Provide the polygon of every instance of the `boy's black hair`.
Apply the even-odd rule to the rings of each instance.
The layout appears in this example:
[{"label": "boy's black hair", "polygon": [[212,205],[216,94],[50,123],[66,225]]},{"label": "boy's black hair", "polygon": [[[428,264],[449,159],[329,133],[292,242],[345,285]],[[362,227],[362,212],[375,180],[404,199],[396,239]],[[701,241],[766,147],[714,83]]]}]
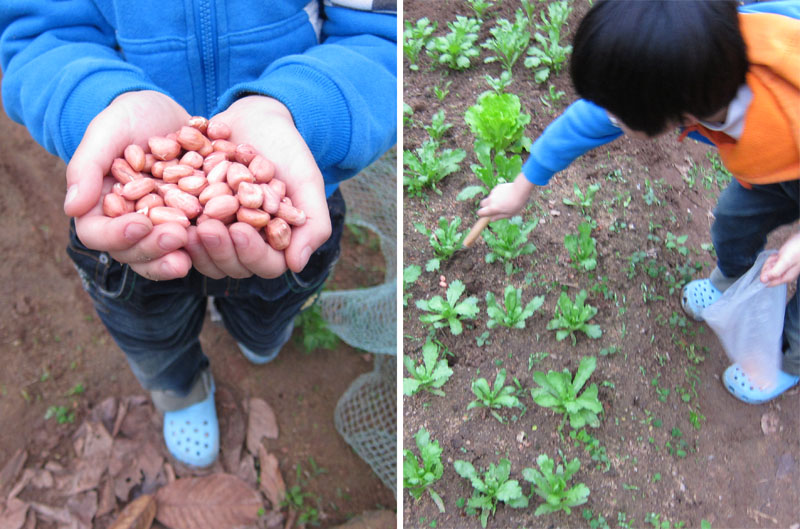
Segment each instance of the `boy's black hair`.
[{"label": "boy's black hair", "polygon": [[653,136],[663,131],[671,124],[679,123],[685,112],[700,118],[711,116],[730,103],[745,80],[748,64],[745,45],[739,28],[736,1],[704,0],[601,0],[594,5],[581,22],[574,38],[570,73],[577,93],[582,97],[606,109],[630,128]]}]

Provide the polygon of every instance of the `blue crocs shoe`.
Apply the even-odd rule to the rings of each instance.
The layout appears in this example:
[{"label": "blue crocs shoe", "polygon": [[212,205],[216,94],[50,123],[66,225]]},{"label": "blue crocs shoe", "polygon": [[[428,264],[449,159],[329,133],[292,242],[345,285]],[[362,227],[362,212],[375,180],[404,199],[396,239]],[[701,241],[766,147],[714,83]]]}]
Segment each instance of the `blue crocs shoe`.
[{"label": "blue crocs shoe", "polygon": [[202,468],[212,465],[218,457],[219,447],[219,427],[214,399],[214,389],[213,382],[208,396],[202,401],[180,410],[165,412],[164,417],[163,433],[166,445],[171,455],[177,460],[191,467]]},{"label": "blue crocs shoe", "polygon": [[800,382],[800,376],[794,376],[779,370],[778,380],[772,387],[767,390],[762,390],[757,387],[742,370],[739,364],[733,364],[726,369],[723,376],[723,382],[725,387],[733,396],[742,401],[751,404],[761,404],[775,398]]},{"label": "blue crocs shoe", "polygon": [[696,321],[704,321],[702,317],[702,311],[715,302],[722,296],[722,292],[715,287],[713,285],[709,279],[701,279],[699,280],[694,280],[685,285],[682,292],[681,303],[684,310],[690,317]]},{"label": "blue crocs shoe", "polygon": [[294,327],[294,319],[291,319],[286,326],[281,332],[281,334],[277,341],[278,345],[266,352],[262,353],[256,353],[240,342],[237,342],[238,347],[244,356],[252,363],[258,365],[263,365],[275,359],[283,347],[290,340]]}]

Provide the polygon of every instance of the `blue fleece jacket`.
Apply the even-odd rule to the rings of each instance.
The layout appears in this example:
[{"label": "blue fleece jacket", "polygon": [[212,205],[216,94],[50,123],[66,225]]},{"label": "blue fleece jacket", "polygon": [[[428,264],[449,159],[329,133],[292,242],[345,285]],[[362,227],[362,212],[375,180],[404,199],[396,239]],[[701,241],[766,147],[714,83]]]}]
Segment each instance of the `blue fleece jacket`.
[{"label": "blue fleece jacket", "polygon": [[[586,100],[580,99],[573,103],[556,119],[544,131],[531,147],[531,154],[523,166],[522,172],[529,181],[538,185],[546,185],[554,174],[566,168],[577,158],[590,150],[610,142],[622,135],[622,130],[611,123],[605,110]],[[781,0],[748,5],[738,8],[741,13],[773,13],[800,19],[800,0]],[[710,144],[709,140],[693,131],[688,137]]]},{"label": "blue fleece jacket", "polygon": [[234,0],[186,0],[178,2],[159,0],[60,0],[4,0],[0,6],[0,65],[3,71],[2,94],[4,108],[12,119],[25,125],[38,143],[68,162],[80,142],[90,121],[121,93],[145,89],[165,92],[193,115],[214,116],[247,92],[275,97],[290,109],[297,127],[321,168],[329,196],[342,180],[355,174],[396,143],[396,17],[393,13],[355,10],[342,5],[365,3],[350,0],[292,0],[266,1]]}]

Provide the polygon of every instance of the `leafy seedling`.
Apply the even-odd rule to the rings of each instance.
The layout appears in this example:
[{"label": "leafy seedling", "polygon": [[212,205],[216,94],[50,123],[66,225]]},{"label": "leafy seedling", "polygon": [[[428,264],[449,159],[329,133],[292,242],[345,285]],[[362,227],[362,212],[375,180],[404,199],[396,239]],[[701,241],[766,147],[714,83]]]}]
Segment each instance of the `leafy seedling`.
[{"label": "leafy seedling", "polygon": [[493,2],[486,0],[467,0],[467,2],[475,14],[479,19],[483,19],[486,12],[490,7],[494,6]]},{"label": "leafy seedling", "polygon": [[514,155],[509,158],[505,153],[497,153],[492,161],[491,148],[487,143],[477,142],[475,146],[475,153],[480,164],[471,164],[471,169],[475,175],[484,185],[473,185],[465,187],[457,196],[456,200],[460,201],[473,199],[478,195],[487,194],[498,184],[510,182],[521,172],[522,162],[520,155]]},{"label": "leafy seedling", "polygon": [[421,275],[422,271],[421,267],[417,265],[410,265],[403,270],[403,306],[406,307],[408,303],[408,299],[412,296],[408,291]]},{"label": "leafy seedling", "polygon": [[564,242],[566,248],[569,253],[571,262],[573,268],[588,271],[594,270],[597,265],[597,259],[596,240],[591,235],[592,228],[589,223],[584,222],[578,225],[578,234],[569,234],[565,235]]},{"label": "leafy seedling", "polygon": [[480,46],[494,54],[484,59],[484,63],[500,62],[506,72],[510,74],[515,63],[524,55],[530,41],[529,20],[519,8],[516,13],[516,20],[512,23],[505,19],[498,19],[495,26],[490,29],[491,37]]},{"label": "leafy seedling", "polygon": [[439,150],[439,143],[434,140],[428,140],[413,152],[404,150],[404,164],[407,168],[404,172],[403,181],[409,196],[420,196],[425,188],[431,188],[438,194],[442,194],[435,185],[450,174],[459,170],[459,164],[466,156],[466,151],[462,149],[447,149]]},{"label": "leafy seedling", "polygon": [[441,496],[432,488],[433,484],[441,478],[443,473],[443,465],[441,461],[442,449],[437,441],[431,441],[429,432],[425,428],[421,428],[414,437],[421,458],[421,462],[411,450],[404,449],[403,454],[404,458],[403,465],[403,485],[417,501],[426,490],[441,513],[446,512]]},{"label": "leafy seedling", "polygon": [[539,387],[531,388],[531,395],[535,403],[540,406],[550,408],[557,413],[564,414],[558,431],[562,430],[567,418],[569,418],[571,428],[578,429],[586,425],[593,427],[598,427],[600,423],[597,414],[603,410],[602,405],[598,399],[598,389],[596,384],[591,384],[583,393],[579,395],[581,389],[596,368],[596,357],[583,357],[573,380],[568,368],[560,372],[551,370],[546,374],[537,370],[533,374],[533,380]]},{"label": "leafy seedling", "polygon": [[462,248],[464,239],[467,233],[458,230],[462,221],[460,217],[455,217],[452,221],[448,221],[445,217],[440,217],[438,221],[438,227],[431,231],[420,223],[415,223],[414,226],[419,232],[429,238],[429,242],[434,252],[435,257],[429,260],[426,265],[426,271],[434,271],[439,270],[441,261],[449,259],[454,253]]},{"label": "leafy seedling", "polygon": [[404,355],[403,359],[405,367],[412,377],[403,379],[403,392],[407,397],[424,390],[438,396],[445,396],[445,392],[440,389],[449,379],[454,374],[445,359],[439,357],[440,347],[434,342],[428,339],[422,348],[423,363],[416,366],[413,359]]},{"label": "leafy seedling", "polygon": [[454,126],[450,123],[446,123],[445,120],[446,116],[444,110],[440,110],[432,116],[431,125],[423,127],[429,135],[432,140],[441,140],[444,135],[449,129]]},{"label": "leafy seedling", "polygon": [[530,148],[531,140],[525,136],[525,129],[532,117],[522,111],[521,102],[518,96],[508,93],[486,92],[480,95],[475,105],[468,108],[463,118],[476,138],[476,142],[486,142],[494,152],[503,152],[508,151],[519,153]]},{"label": "leafy seedling", "polygon": [[567,57],[572,51],[572,45],[562,46],[559,40],[560,36],[558,31],[550,31],[546,36],[541,33],[537,32],[532,36],[538,45],[534,44],[528,50],[528,56],[524,61],[525,67],[533,69],[534,73],[534,81],[541,84],[547,81],[551,74],[558,74],[566,63]]},{"label": "leafy seedling", "polygon": [[505,92],[509,86],[513,83],[513,79],[512,75],[509,71],[503,70],[499,77],[495,78],[488,74],[484,75],[484,78],[491,89],[496,93],[500,94]]},{"label": "leafy seedling", "polygon": [[455,70],[463,70],[471,67],[471,59],[479,56],[480,51],[476,44],[481,23],[476,19],[457,15],[456,21],[448,22],[449,34],[433,38],[426,46],[427,52],[438,64],[443,65]]},{"label": "leafy seedling", "polygon": [[449,326],[452,335],[459,335],[463,330],[462,319],[474,319],[479,312],[478,301],[474,296],[468,297],[462,301],[458,302],[466,288],[462,281],[454,280],[448,287],[445,299],[438,295],[428,300],[416,300],[416,307],[429,313],[419,316],[420,321],[426,324],[430,324],[434,329]]},{"label": "leafy seedling", "polygon": [[497,465],[492,463],[482,476],[478,472],[470,462],[460,460],[454,461],[454,467],[457,473],[463,478],[469,480],[473,488],[472,496],[467,502],[467,514],[475,514],[480,508],[480,521],[483,528],[487,526],[489,516],[495,513],[499,501],[513,508],[527,508],[529,499],[524,495],[518,481],[509,479],[510,473],[510,460],[501,458]]},{"label": "leafy seedling", "polygon": [[417,20],[415,24],[410,21],[405,21],[404,25],[403,40],[403,52],[409,63],[409,69],[416,71],[420,67],[416,64],[420,52],[424,49],[430,40],[432,35],[438,26],[438,22],[431,22],[427,17]]},{"label": "leafy seedling", "polygon": [[520,329],[525,328],[525,320],[541,307],[544,301],[544,296],[536,296],[523,307],[522,300],[521,289],[516,288],[511,285],[507,285],[504,294],[504,307],[501,307],[496,301],[494,293],[490,292],[486,293],[487,312],[489,319],[486,326],[491,329],[499,324],[505,327],[511,327]]},{"label": "leafy seedling", "polygon": [[528,236],[538,224],[538,219],[531,222],[523,222],[522,217],[517,216],[510,219],[502,219],[489,224],[489,229],[483,231],[482,235],[490,250],[485,257],[485,261],[490,264],[499,260],[504,263],[506,274],[510,275],[513,270],[512,260],[522,255],[532,254],[536,249],[533,243],[528,242]]},{"label": "leafy seedling", "polygon": [[582,482],[568,488],[568,482],[580,467],[580,462],[576,457],[564,467],[561,463],[556,467],[554,461],[544,453],[537,457],[537,464],[540,470],[529,468],[522,469],[523,478],[534,484],[531,497],[534,493],[546,501],[538,506],[534,514],[538,516],[563,510],[567,515],[571,514],[571,508],[581,505],[587,502],[590,491]]},{"label": "leafy seedling", "polygon": [[573,190],[576,200],[565,198],[561,199],[566,206],[567,205],[581,208],[582,214],[586,215],[588,209],[592,206],[596,193],[600,190],[601,185],[596,183],[588,186],[587,190],[584,194],[581,190],[578,185],[574,184]]},{"label": "leafy seedling", "polygon": [[302,331],[298,336],[297,340],[301,342],[306,352],[310,353],[318,349],[333,350],[339,345],[339,338],[328,326],[327,321],[323,318],[320,304],[316,303],[299,314],[295,320],[295,327],[299,327]]},{"label": "leafy seedling", "polygon": [[577,340],[574,332],[581,331],[591,338],[596,339],[602,337],[602,331],[599,325],[586,323],[596,315],[598,309],[585,303],[587,293],[584,289],[577,294],[574,303],[565,292],[561,292],[555,311],[554,318],[547,325],[547,330],[557,330],[556,339],[561,341],[570,335],[574,346]]},{"label": "leafy seedling", "polygon": [[490,412],[499,422],[503,423],[504,419],[494,410],[505,407],[512,408],[521,408],[523,407],[516,394],[516,390],[512,385],[504,386],[506,375],[506,370],[501,368],[496,375],[493,387],[490,387],[488,381],[483,378],[479,378],[472,383],[472,390],[477,398],[468,404],[467,410],[480,407],[488,408]]}]

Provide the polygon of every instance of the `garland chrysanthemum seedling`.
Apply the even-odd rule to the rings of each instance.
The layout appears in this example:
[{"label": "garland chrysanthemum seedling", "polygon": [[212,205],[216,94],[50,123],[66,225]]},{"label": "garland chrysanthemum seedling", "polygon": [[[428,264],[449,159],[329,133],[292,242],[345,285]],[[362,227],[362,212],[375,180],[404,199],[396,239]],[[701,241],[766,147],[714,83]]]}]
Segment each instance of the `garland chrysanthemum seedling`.
[{"label": "garland chrysanthemum seedling", "polygon": [[575,331],[581,331],[591,338],[596,339],[602,337],[602,331],[599,325],[591,324],[586,323],[596,315],[598,309],[585,303],[587,292],[582,289],[577,295],[573,303],[565,292],[562,292],[559,298],[554,316],[556,316],[547,324],[547,330],[557,330],[556,339],[560,342],[568,336],[571,337],[573,345],[576,345],[577,340],[575,336]]},{"label": "garland chrysanthemum seedling", "polygon": [[454,462],[454,468],[461,477],[469,480],[473,488],[473,493],[467,504],[467,514],[475,514],[480,508],[480,519],[482,527],[486,528],[489,515],[494,515],[498,502],[502,502],[513,508],[526,508],[528,504],[528,498],[524,496],[518,481],[509,479],[510,473],[510,460],[501,458],[497,465],[491,463],[488,469],[481,476],[470,462],[458,460]]},{"label": "garland chrysanthemum seedling", "polygon": [[423,389],[437,396],[445,396],[445,392],[440,389],[454,373],[445,360],[439,358],[440,348],[436,343],[428,339],[422,348],[423,362],[419,365],[415,365],[413,360],[408,356],[403,356],[404,365],[412,378],[403,378],[403,394],[410,397]]},{"label": "garland chrysanthemum seedling", "polygon": [[431,441],[429,432],[425,428],[421,428],[414,437],[422,460],[422,464],[410,449],[404,449],[403,474],[403,485],[417,501],[426,490],[441,513],[445,513],[445,509],[442,499],[431,486],[443,476],[443,466],[441,460],[442,449],[437,441]]},{"label": "garland chrysanthemum seedling", "polygon": [[559,426],[559,432],[563,429],[566,419],[569,418],[571,428],[578,429],[586,425],[598,427],[600,422],[597,414],[603,411],[602,405],[598,399],[598,386],[593,383],[581,394],[579,392],[596,368],[596,357],[583,357],[573,380],[568,368],[560,372],[550,370],[547,374],[536,370],[533,374],[533,380],[539,387],[531,388],[531,395],[535,403],[540,406],[550,408],[557,413],[563,414],[562,420]]},{"label": "garland chrysanthemum seedling", "polygon": [[430,324],[434,329],[449,326],[451,333],[458,336],[463,330],[462,319],[474,319],[479,312],[477,300],[473,295],[463,300],[459,301],[466,288],[462,281],[454,280],[448,288],[445,299],[438,295],[428,300],[416,300],[416,307],[427,312],[419,317],[420,321],[426,324]]},{"label": "garland chrysanthemum seedling", "polygon": [[580,483],[568,488],[567,483],[580,468],[580,461],[576,457],[564,467],[561,463],[556,468],[554,461],[544,453],[537,458],[537,464],[541,471],[531,468],[523,468],[523,478],[534,484],[532,492],[546,501],[535,510],[535,516],[552,513],[562,510],[567,514],[571,514],[571,508],[587,502],[590,491],[585,484]]}]

